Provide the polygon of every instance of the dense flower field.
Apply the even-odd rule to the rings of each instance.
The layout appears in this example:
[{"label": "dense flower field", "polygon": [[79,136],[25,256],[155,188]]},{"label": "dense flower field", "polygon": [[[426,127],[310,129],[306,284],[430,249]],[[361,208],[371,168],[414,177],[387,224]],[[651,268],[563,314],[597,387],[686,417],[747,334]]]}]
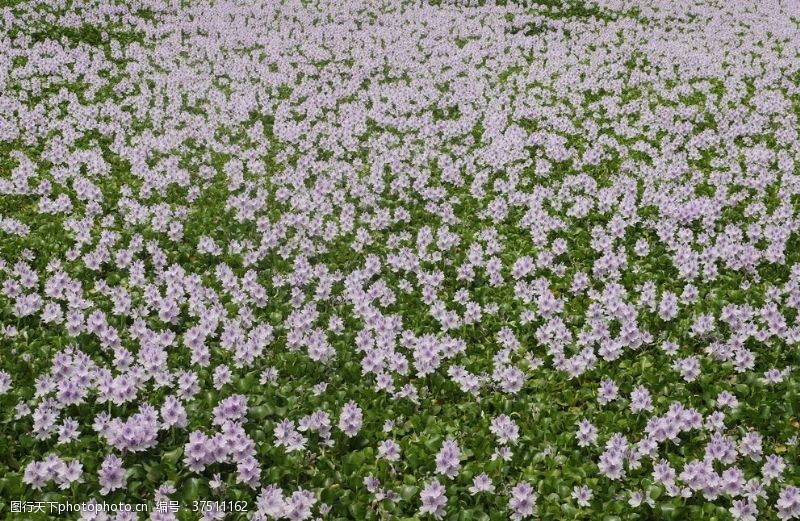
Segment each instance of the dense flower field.
[{"label": "dense flower field", "polygon": [[[800,3],[795,0],[472,0],[1,0],[0,5],[0,519],[38,519],[487,520],[800,519]],[[20,509],[20,502],[148,504],[148,512],[57,514]]]}]

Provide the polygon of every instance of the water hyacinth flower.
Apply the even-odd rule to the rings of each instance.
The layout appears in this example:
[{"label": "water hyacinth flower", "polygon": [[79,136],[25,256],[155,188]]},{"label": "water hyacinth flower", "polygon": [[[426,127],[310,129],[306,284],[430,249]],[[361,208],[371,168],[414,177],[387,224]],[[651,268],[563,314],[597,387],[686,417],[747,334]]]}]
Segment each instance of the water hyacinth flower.
[{"label": "water hyacinth flower", "polygon": [[255,503],[257,508],[254,518],[264,520],[291,519],[296,519],[300,521],[308,519],[312,516],[312,509],[317,502],[316,496],[309,491],[301,488],[290,495],[286,497],[280,488],[274,485],[270,485],[261,489]]},{"label": "water hyacinth flower", "polygon": [[125,470],[122,466],[122,460],[113,454],[106,457],[102,463],[99,472],[99,482],[102,487],[100,493],[105,495],[112,491],[123,487],[125,482]]},{"label": "water hyacinth flower", "polygon": [[437,519],[442,519],[446,513],[445,508],[448,501],[444,488],[438,481],[434,480],[424,486],[420,494],[422,505],[418,512],[423,515],[428,514]]},{"label": "water hyacinth flower", "polygon": [[716,402],[718,407],[725,407],[736,408],[739,404],[737,397],[731,393],[727,391],[722,391],[717,397]]},{"label": "water hyacinth flower", "polygon": [[758,510],[756,506],[752,501],[744,500],[734,500],[729,511],[734,519],[740,521],[755,521],[757,518]]},{"label": "water hyacinth flower", "polygon": [[782,474],[786,467],[786,463],[783,458],[777,455],[769,455],[761,469],[761,474],[766,484],[770,483],[776,479],[780,479]]},{"label": "water hyacinth flower", "polygon": [[80,436],[80,432],[78,430],[78,421],[72,418],[66,418],[58,431],[58,439],[57,443],[60,444],[68,443],[76,439]]},{"label": "water hyacinth flower", "polygon": [[613,380],[607,379],[602,381],[600,386],[598,390],[598,402],[602,405],[607,404],[616,399],[618,395],[618,387]]},{"label": "water hyacinth flower", "polygon": [[[73,483],[79,483],[83,482],[83,465],[77,460],[66,462],[55,460],[53,464],[48,465],[50,472],[55,472],[54,480],[58,483],[61,490],[65,490],[71,487]],[[52,455],[48,460],[55,459]]]},{"label": "water hyacinth flower", "polygon": [[444,441],[441,448],[435,458],[436,468],[436,472],[452,479],[458,475],[461,465],[460,461],[462,453],[458,444],[454,439],[449,439]]},{"label": "water hyacinth flower", "polygon": [[299,489],[291,494],[284,502],[284,517],[291,519],[304,520],[312,517],[312,507],[316,504],[317,500],[312,492],[304,489]]},{"label": "water hyacinth flower", "polygon": [[643,491],[632,491],[628,503],[631,507],[637,507],[643,504],[647,504],[652,508],[655,504],[654,500],[650,497],[649,491],[641,492]]},{"label": "water hyacinth flower", "polygon": [[586,507],[590,506],[593,495],[593,491],[588,486],[585,485],[581,486],[574,486],[571,496],[575,499],[577,504],[581,507]]},{"label": "water hyacinth flower", "polygon": [[673,363],[673,367],[680,372],[682,378],[688,382],[692,382],[696,380],[700,374],[701,370],[699,360],[695,357],[687,357],[687,358],[675,360]]},{"label": "water hyacinth flower", "polygon": [[153,407],[148,405],[142,407],[139,413],[132,415],[124,422],[117,418],[110,421],[105,425],[102,435],[108,443],[121,451],[139,452],[148,449],[156,444],[159,427],[158,420],[158,414]]},{"label": "water hyacinth flower", "polygon": [[491,479],[486,473],[481,473],[473,478],[473,485],[469,487],[469,491],[471,495],[476,495],[476,494],[485,492],[491,494],[495,492],[495,487]]},{"label": "water hyacinth flower", "polygon": [[400,460],[400,446],[393,440],[384,440],[378,447],[378,457],[393,462]]},{"label": "water hyacinth flower", "polygon": [[346,436],[353,437],[359,432],[362,426],[362,411],[354,401],[350,401],[344,406],[340,415],[338,426]]},{"label": "water hyacinth flower", "polygon": [[260,519],[280,519],[284,514],[286,510],[286,505],[283,491],[274,485],[270,485],[265,488],[261,489],[255,503],[257,509],[255,516]]},{"label": "water hyacinth flower", "polygon": [[8,392],[12,387],[12,380],[10,375],[5,371],[0,370],[0,394],[4,394]]},{"label": "water hyacinth flower", "polygon": [[643,386],[637,386],[632,392],[630,398],[630,409],[632,412],[651,411],[653,407],[650,392]]},{"label": "water hyacinth flower", "polygon": [[284,447],[287,452],[291,452],[303,450],[308,440],[300,434],[296,429],[294,421],[288,420],[284,420],[275,427],[275,445],[279,447]]},{"label": "water hyacinth flower", "polygon": [[187,426],[187,415],[184,407],[176,397],[172,396],[167,396],[165,402],[160,411],[163,426],[168,428],[173,426],[183,428]]},{"label": "water hyacinth flower", "polygon": [[48,479],[49,474],[45,465],[41,462],[37,461],[33,461],[26,466],[22,481],[37,490],[41,489]]},{"label": "water hyacinth flower", "polygon": [[530,517],[534,515],[536,511],[536,503],[537,495],[535,494],[531,485],[526,482],[520,482],[511,489],[508,506],[511,511],[511,518],[516,521]]},{"label": "water hyacinth flower", "polygon": [[498,443],[502,445],[509,444],[515,444],[519,437],[519,428],[515,422],[511,418],[506,415],[500,415],[493,419],[490,426],[490,430],[497,438]]},{"label": "water hyacinth flower", "polygon": [[781,490],[776,504],[779,519],[784,520],[794,519],[800,517],[800,491],[797,487],[791,486],[787,486]]},{"label": "water hyacinth flower", "polygon": [[597,428],[586,419],[582,419],[578,424],[578,433],[577,431],[578,445],[581,447],[585,447],[596,444],[598,432]]}]

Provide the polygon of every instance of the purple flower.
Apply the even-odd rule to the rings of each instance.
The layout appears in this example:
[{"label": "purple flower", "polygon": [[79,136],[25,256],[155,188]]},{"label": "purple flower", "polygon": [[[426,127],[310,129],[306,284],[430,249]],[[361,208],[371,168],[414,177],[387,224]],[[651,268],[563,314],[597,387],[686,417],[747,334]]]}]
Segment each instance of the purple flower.
[{"label": "purple flower", "polygon": [[7,393],[12,387],[12,380],[10,375],[5,371],[0,370],[0,395]]},{"label": "purple flower", "polygon": [[780,478],[786,466],[786,464],[782,457],[775,455],[769,455],[761,469],[761,473],[764,478],[764,480],[768,485],[773,480]]},{"label": "purple flower", "polygon": [[734,500],[729,511],[734,519],[740,521],[756,521],[758,512],[756,505],[752,500]]},{"label": "purple flower", "polygon": [[793,486],[787,486],[781,490],[776,505],[779,519],[784,520],[794,519],[800,517],[800,489]]},{"label": "purple flower", "polygon": [[175,426],[182,428],[187,427],[187,417],[185,409],[178,399],[173,396],[167,396],[160,412],[163,424],[167,428]]},{"label": "purple flower", "polygon": [[436,468],[436,472],[446,476],[451,479],[455,478],[458,474],[460,467],[461,450],[455,440],[447,439],[443,444],[440,450],[435,457]]},{"label": "purple flower", "polygon": [[643,386],[638,386],[631,392],[631,397],[630,410],[635,413],[642,411],[652,411],[653,406],[650,392]]},{"label": "purple flower", "polygon": [[275,428],[274,434],[275,436],[275,445],[279,447],[285,447],[286,451],[289,452],[299,451],[304,449],[307,442],[307,439],[300,434],[296,429],[294,421],[289,420],[287,419],[278,424]]},{"label": "purple flower", "polygon": [[658,312],[661,319],[668,321],[677,317],[678,313],[678,299],[676,295],[666,290],[662,295],[661,301],[659,305]]},{"label": "purple flower", "polygon": [[495,492],[495,487],[491,479],[486,473],[481,473],[473,478],[473,485],[469,487],[469,491],[471,495],[475,495],[479,493],[486,492],[491,494]]},{"label": "purple flower", "polygon": [[378,447],[378,457],[394,462],[400,460],[400,446],[393,440],[384,440]]},{"label": "purple flower", "polygon": [[578,445],[581,447],[586,447],[592,445],[596,445],[598,432],[597,428],[586,419],[582,419],[578,424],[578,433],[577,431]]},{"label": "purple flower", "polygon": [[511,418],[506,415],[499,415],[493,419],[490,426],[490,430],[498,439],[498,443],[502,445],[511,444],[515,444],[519,438],[519,428],[515,422]]},{"label": "purple flower", "polygon": [[301,489],[296,491],[290,496],[284,500],[284,511],[283,516],[291,520],[301,521],[312,517],[312,507],[316,504],[317,500],[311,491]]},{"label": "purple flower", "polygon": [[339,428],[347,437],[353,437],[358,434],[362,426],[363,420],[361,408],[353,401],[350,401],[343,407],[338,424]]},{"label": "purple flower", "polygon": [[512,512],[511,518],[516,521],[533,516],[536,510],[535,504],[537,497],[529,483],[523,481],[517,484],[511,489],[509,503],[509,508]]},{"label": "purple flower", "polygon": [[618,395],[618,387],[613,380],[608,379],[604,379],[601,384],[598,390],[598,402],[602,405],[608,404],[610,402],[616,399]]},{"label": "purple flower", "polygon": [[274,485],[269,485],[268,487],[262,488],[256,500],[255,505],[258,513],[264,516],[268,519],[278,519],[283,518],[287,510],[286,502],[282,490]]},{"label": "purple flower", "polygon": [[584,485],[582,486],[575,486],[572,492],[572,496],[580,507],[586,507],[590,506],[590,502],[593,496],[593,492],[590,487]]},{"label": "purple flower", "polygon": [[425,486],[420,493],[422,504],[419,512],[423,515],[428,513],[437,519],[442,519],[446,513],[445,506],[448,500],[445,494],[445,488],[437,481],[432,481]]},{"label": "purple flower", "polygon": [[106,495],[111,491],[124,487],[125,477],[125,471],[122,466],[122,460],[112,454],[107,456],[102,463],[99,472],[99,482],[102,487],[100,491],[101,495]]}]

